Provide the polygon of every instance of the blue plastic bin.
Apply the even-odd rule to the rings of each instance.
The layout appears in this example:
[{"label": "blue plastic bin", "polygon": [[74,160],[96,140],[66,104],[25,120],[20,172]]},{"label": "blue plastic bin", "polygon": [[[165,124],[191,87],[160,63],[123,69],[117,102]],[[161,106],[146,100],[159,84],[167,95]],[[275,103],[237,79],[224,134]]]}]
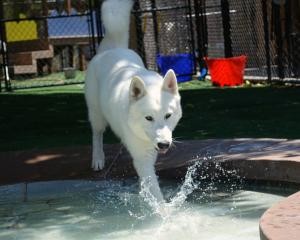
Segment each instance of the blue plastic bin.
[{"label": "blue plastic bin", "polygon": [[183,54],[167,55],[162,55],[158,54],[156,59],[160,72],[164,75],[169,69],[173,69],[175,72],[177,76],[177,82],[183,82],[190,81],[192,78],[194,67],[194,54],[184,53]]}]

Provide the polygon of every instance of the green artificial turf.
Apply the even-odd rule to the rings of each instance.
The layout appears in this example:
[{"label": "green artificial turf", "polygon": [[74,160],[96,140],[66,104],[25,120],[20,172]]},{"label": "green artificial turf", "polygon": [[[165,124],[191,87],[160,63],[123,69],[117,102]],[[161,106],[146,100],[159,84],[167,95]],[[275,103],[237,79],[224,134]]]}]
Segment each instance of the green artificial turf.
[{"label": "green artificial turf", "polygon": [[[300,138],[300,89],[295,87],[264,87],[214,88],[207,82],[192,81],[188,83],[180,84],[183,110],[183,117],[173,135],[177,140],[192,139],[251,137],[260,138],[286,138],[293,139]],[[87,120],[87,111],[84,99],[82,85],[71,85],[60,87],[20,90],[10,93],[0,93],[0,151],[48,148],[91,144],[90,126]],[[112,143],[118,141],[109,130],[105,137],[105,143]]]}]

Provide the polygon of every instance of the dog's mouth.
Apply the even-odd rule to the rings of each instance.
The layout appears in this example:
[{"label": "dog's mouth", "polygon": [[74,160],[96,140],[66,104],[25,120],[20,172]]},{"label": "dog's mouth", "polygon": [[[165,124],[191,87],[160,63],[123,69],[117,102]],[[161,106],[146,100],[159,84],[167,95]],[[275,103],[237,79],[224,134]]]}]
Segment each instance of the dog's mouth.
[{"label": "dog's mouth", "polygon": [[156,148],[155,148],[159,155],[160,154],[166,154],[168,152],[169,148],[162,149]]}]

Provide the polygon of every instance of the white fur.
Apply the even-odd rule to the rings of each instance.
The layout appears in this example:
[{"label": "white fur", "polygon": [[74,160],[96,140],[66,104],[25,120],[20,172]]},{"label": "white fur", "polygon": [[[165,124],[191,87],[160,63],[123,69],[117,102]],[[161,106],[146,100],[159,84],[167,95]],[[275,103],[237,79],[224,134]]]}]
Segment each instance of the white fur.
[{"label": "white fur", "polygon": [[[172,132],[181,117],[180,95],[179,95],[175,73],[170,69],[164,78],[155,72],[146,69],[140,57],[133,51],[128,49],[128,40],[129,18],[130,12],[132,5],[132,1],[128,0],[108,0],[103,3],[102,10],[102,16],[107,33],[101,43],[98,53],[89,64],[86,77],[85,94],[93,135],[93,153],[92,168],[97,171],[104,168],[103,137],[103,133],[108,123],[114,132],[121,140],[132,156],[134,166],[141,180],[150,178],[151,184],[151,192],[159,201],[163,201],[163,197],[161,193],[155,172],[154,166],[157,158],[157,144],[163,142],[172,142]],[[165,119],[167,114],[172,114],[169,118]],[[149,116],[153,117],[153,121],[149,121]]]},{"label": "white fur", "polygon": [[105,27],[106,25],[105,32],[105,37],[102,41],[99,47],[97,52],[99,53],[109,49],[116,48],[128,48],[129,33],[130,21],[130,11],[133,5],[133,1],[129,0],[110,0],[108,1],[104,1],[102,5],[102,21]]}]

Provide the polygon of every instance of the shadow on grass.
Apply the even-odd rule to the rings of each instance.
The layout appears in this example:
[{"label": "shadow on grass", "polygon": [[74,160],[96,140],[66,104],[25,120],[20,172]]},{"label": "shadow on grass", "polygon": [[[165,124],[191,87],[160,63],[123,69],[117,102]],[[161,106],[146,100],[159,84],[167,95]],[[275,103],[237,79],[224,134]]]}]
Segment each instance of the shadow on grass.
[{"label": "shadow on grass", "polygon": [[[299,138],[300,126],[300,99],[299,88],[239,88],[187,90],[181,91],[183,111],[183,116],[173,136],[179,140],[186,139],[225,138],[246,137],[292,138]],[[5,94],[0,95],[1,112],[0,117],[0,151],[47,148],[90,144],[91,136],[86,107],[82,92],[63,91],[50,93],[33,94],[29,92]],[[105,137],[105,143],[111,143],[118,141],[109,130]]]},{"label": "shadow on grass", "polygon": [[176,130],[176,135],[184,139],[222,138],[252,137],[257,138],[299,138],[300,124],[299,126],[300,116],[300,99],[299,88],[237,88],[235,89],[206,89],[186,91],[182,91],[183,118]]}]

